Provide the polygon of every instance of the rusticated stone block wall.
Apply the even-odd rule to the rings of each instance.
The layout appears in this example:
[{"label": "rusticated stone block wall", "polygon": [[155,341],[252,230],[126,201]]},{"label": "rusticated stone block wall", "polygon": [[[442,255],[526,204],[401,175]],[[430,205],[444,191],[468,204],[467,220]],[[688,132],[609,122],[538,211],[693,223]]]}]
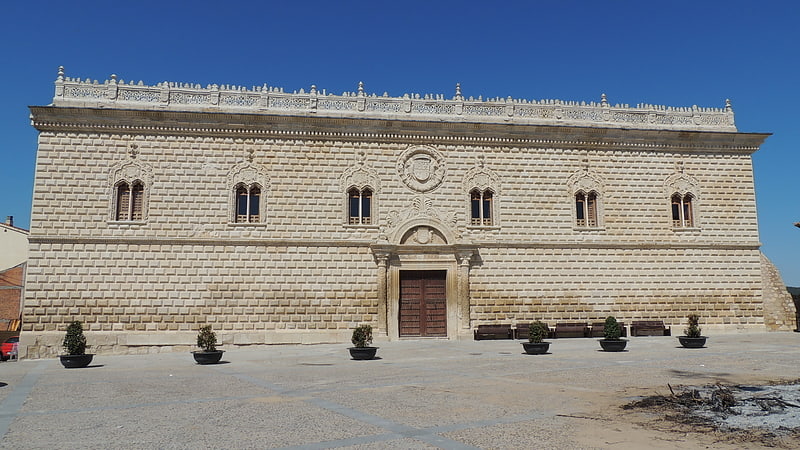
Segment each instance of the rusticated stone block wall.
[{"label": "rusticated stone block wall", "polygon": [[769,330],[778,331],[790,331],[798,329],[797,314],[795,304],[791,295],[783,282],[777,267],[774,266],[764,254],[761,254],[761,262],[763,286],[763,297],[765,313],[765,322]]},{"label": "rusticated stone block wall", "polygon": [[740,329],[758,330],[764,327],[764,314],[761,297],[761,271],[757,250],[671,249],[637,249],[577,248],[573,249],[494,249],[482,252],[483,266],[474,270],[471,287],[473,320],[484,323],[544,321],[553,325],[558,321],[602,322],[610,314],[629,324],[634,320],[661,320],[676,330],[682,330],[688,313],[700,314],[703,327],[720,331]]},{"label": "rusticated stone block wall", "polygon": [[[101,352],[134,352],[191,347],[197,326],[210,322],[228,344],[347,341],[352,325],[378,321],[377,270],[369,245],[391,228],[390,217],[421,197],[444,216],[453,217],[461,238],[478,246],[470,272],[470,318],[472,325],[511,320],[599,320],[611,312],[624,321],[653,317],[678,327],[689,312],[697,312],[710,327],[764,329],[761,266],[750,154],[609,149],[587,150],[541,146],[471,145],[383,140],[372,142],[316,139],[234,138],[190,135],[133,135],[43,131],[39,141],[24,326],[24,346],[31,356],[56,355],[63,328],[73,319],[83,320]],[[249,158],[269,176],[269,186],[264,191],[265,223],[254,225],[231,224],[229,173]],[[152,176],[147,188],[147,217],[141,224],[111,221],[114,169],[132,161]],[[416,192],[401,182],[397,158],[412,145],[427,145],[442,155],[446,171],[441,185],[427,193]],[[375,226],[345,226],[346,196],[342,186],[343,174],[361,163],[375,173]],[[469,196],[463,179],[479,165],[495,174],[495,222],[492,227],[474,228],[469,225]],[[570,180],[584,173],[594,178],[602,202],[602,225],[593,229],[575,228]],[[683,174],[696,182],[695,228],[672,229],[668,179]]]}]

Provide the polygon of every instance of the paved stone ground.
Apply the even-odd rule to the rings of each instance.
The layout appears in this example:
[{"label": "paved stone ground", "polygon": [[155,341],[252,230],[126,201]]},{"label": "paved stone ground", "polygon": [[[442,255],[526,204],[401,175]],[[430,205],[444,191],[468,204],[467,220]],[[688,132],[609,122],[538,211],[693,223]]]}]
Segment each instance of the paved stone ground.
[{"label": "paved stone ground", "polygon": [[416,340],[380,343],[379,360],[351,361],[344,345],[273,346],[227,350],[221,365],[197,366],[188,353],[117,356],[98,355],[88,369],[64,369],[56,359],[0,363],[0,448],[286,448],[293,449],[348,448],[354,449],[585,448],[759,448],[759,443],[739,444],[725,442],[723,436],[695,433],[679,433],[648,428],[646,417],[622,411],[619,406],[641,396],[668,392],[667,384],[751,383],[800,379],[800,333],[764,333],[711,336],[705,349],[682,349],[674,337],[631,337],[627,352],[602,353],[594,339],[553,339],[549,355],[524,355],[519,342]]}]

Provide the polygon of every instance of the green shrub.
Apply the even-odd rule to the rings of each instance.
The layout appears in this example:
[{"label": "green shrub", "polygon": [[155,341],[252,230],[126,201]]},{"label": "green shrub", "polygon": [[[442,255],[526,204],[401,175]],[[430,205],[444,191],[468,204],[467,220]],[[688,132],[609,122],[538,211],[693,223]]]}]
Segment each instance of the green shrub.
[{"label": "green shrub", "polygon": [[83,333],[82,323],[79,321],[73,321],[68,325],[63,342],[63,347],[69,355],[81,355],[85,354],[86,344],[86,339]]},{"label": "green shrub", "polygon": [[212,331],[212,325],[201,326],[198,332],[197,339],[197,346],[206,352],[213,352],[217,350],[216,347],[217,340],[215,332]]},{"label": "green shrub", "polygon": [[605,321],[604,326],[604,338],[607,340],[619,340],[622,333],[621,327],[617,321],[614,316],[608,316]]},{"label": "green shrub", "polygon": [[372,329],[371,325],[365,324],[360,325],[353,330],[351,341],[355,347],[363,348],[369,346],[372,342]]},{"label": "green shrub", "polygon": [[541,343],[544,339],[548,337],[549,331],[546,325],[538,320],[530,324],[529,329],[529,341],[532,343]]},{"label": "green shrub", "polygon": [[689,314],[687,318],[688,320],[688,327],[684,331],[686,336],[694,338],[701,337],[701,328],[698,326],[699,322],[699,316],[696,314]]}]

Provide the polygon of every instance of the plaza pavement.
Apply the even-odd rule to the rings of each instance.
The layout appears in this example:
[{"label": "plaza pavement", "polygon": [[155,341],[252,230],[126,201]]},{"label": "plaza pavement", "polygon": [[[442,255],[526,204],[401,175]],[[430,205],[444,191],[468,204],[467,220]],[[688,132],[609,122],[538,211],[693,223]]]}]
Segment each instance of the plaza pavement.
[{"label": "plaza pavement", "polygon": [[[646,428],[618,407],[642,395],[668,392],[667,386],[724,383],[746,383],[800,379],[800,332],[711,335],[705,349],[681,349],[675,337],[631,337],[627,352],[603,353],[594,339],[553,339],[549,355],[524,355],[519,341],[479,341],[407,340],[379,343],[378,360],[350,361],[345,345],[281,345],[252,348],[228,348],[221,365],[197,366],[187,352],[141,355],[97,355],[89,369],[63,369],[57,359],[0,362],[0,448],[28,449],[85,448],[277,448],[306,449],[327,448],[382,449],[442,448],[447,449],[492,448],[643,448],[691,448],[711,442],[705,435],[667,433]],[[736,448],[721,443],[713,448]]]}]

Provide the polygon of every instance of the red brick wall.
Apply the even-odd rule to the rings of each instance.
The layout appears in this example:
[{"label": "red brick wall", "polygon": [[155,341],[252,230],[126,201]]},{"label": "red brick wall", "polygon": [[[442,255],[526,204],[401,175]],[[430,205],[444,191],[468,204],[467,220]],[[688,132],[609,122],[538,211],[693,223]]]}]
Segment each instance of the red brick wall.
[{"label": "red brick wall", "polygon": [[[19,319],[20,315],[20,301],[24,283],[25,263],[4,271],[0,272],[0,319]],[[7,323],[3,320],[0,324],[0,330],[5,330]]]}]

